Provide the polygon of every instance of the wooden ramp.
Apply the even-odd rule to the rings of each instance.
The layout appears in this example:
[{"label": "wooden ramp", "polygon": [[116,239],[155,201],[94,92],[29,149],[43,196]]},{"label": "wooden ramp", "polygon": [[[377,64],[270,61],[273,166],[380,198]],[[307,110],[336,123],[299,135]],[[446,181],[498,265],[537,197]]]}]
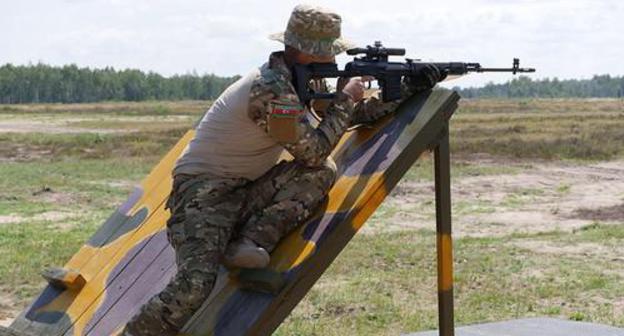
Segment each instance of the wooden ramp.
[{"label": "wooden ramp", "polygon": [[[186,326],[183,332],[193,335],[267,335],[273,332],[302,298],[422,153],[435,144],[440,137],[446,136],[448,120],[456,108],[459,97],[454,91],[438,89],[414,97],[401,106],[394,117],[384,119],[371,128],[348,132],[332,154],[339,168],[338,178],[322,211],[282,241],[274,252],[268,271],[284,281],[272,294],[241,289],[242,279],[254,278],[254,272],[248,272],[241,276],[240,272],[222,270],[212,295]],[[39,335],[109,335],[132,316],[150,297],[161,291],[175,273],[174,252],[167,242],[164,227],[170,212],[164,210],[164,203],[171,187],[171,172],[174,162],[193,135],[189,130],[132,194],[81,248],[62,269],[46,273],[51,282],[10,327],[12,333]]]}]

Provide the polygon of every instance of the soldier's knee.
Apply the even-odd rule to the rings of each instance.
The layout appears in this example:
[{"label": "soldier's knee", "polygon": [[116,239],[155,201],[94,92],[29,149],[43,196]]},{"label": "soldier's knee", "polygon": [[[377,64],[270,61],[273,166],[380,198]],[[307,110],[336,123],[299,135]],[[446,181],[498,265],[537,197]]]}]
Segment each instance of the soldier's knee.
[{"label": "soldier's knee", "polygon": [[216,278],[216,272],[207,272],[195,270],[186,274],[188,280],[189,286],[189,290],[188,295],[186,299],[190,306],[198,306],[202,304],[204,300],[208,297],[213,288]]}]

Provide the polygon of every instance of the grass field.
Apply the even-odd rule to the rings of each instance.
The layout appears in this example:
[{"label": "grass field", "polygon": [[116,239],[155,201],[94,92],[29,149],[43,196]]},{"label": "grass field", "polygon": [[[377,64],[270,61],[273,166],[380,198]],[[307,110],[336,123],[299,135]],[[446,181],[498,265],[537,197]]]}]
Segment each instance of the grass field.
[{"label": "grass field", "polygon": [[[575,320],[594,321],[624,327],[624,100],[463,100],[451,123],[454,226],[456,230],[456,317],[459,324],[533,316],[552,316]],[[44,285],[37,273],[47,265],[62,265],[94,231],[187,128],[192,127],[210,102],[181,102],[115,103],[62,105],[0,105],[0,320],[9,321]],[[277,335],[388,335],[435,328],[437,323],[435,261],[434,210],[430,159],[425,158],[413,167],[368,223],[366,229],[353,240],[278,331]]]}]

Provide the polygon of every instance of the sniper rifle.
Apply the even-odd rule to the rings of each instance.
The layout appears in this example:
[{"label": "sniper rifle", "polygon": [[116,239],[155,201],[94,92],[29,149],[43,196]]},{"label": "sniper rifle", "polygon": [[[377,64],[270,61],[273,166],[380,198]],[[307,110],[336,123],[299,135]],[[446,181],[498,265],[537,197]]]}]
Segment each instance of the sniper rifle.
[{"label": "sniper rifle", "polygon": [[310,81],[314,79],[343,77],[372,76],[377,80],[381,91],[381,97],[384,102],[392,101],[401,98],[401,81],[404,76],[415,78],[422,75],[423,68],[432,65],[438,68],[443,77],[457,75],[463,75],[473,72],[497,72],[526,73],[535,72],[535,68],[520,68],[520,61],[515,57],[511,68],[484,68],[478,63],[449,62],[445,63],[433,62],[425,62],[406,58],[404,62],[388,62],[388,56],[405,56],[405,49],[399,48],[385,48],[380,41],[376,41],[373,46],[368,46],[364,48],[356,48],[347,50],[347,54],[353,56],[363,54],[363,57],[354,57],[353,61],[346,63],[344,70],[339,70],[336,63],[321,63],[295,64],[293,83],[301,102],[307,102],[312,99],[333,99],[336,94],[314,92],[309,86]]}]

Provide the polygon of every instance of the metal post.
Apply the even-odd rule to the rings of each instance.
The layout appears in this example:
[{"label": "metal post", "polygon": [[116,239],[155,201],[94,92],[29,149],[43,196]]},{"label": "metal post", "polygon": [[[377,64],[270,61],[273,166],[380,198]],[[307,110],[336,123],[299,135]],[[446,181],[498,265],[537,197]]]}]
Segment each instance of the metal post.
[{"label": "metal post", "polygon": [[436,196],[436,221],[437,243],[438,287],[439,331],[439,336],[454,336],[454,318],[453,295],[453,254],[452,250],[451,221],[450,178],[450,160],[449,143],[448,124],[434,151],[435,186]]}]

